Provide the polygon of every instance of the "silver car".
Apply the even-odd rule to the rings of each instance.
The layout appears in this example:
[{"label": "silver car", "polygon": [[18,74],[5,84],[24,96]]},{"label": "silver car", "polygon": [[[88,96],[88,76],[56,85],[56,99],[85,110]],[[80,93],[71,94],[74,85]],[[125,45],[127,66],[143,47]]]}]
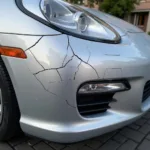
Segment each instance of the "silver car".
[{"label": "silver car", "polygon": [[126,125],[136,120],[148,111],[150,107],[150,37],[141,30],[126,22],[112,16],[96,10],[78,6],[59,0],[1,0],[0,9],[0,55],[1,53],[0,62],[0,140],[7,140],[13,136],[21,130],[26,134],[57,142],[66,143],[75,142],[101,135]]}]

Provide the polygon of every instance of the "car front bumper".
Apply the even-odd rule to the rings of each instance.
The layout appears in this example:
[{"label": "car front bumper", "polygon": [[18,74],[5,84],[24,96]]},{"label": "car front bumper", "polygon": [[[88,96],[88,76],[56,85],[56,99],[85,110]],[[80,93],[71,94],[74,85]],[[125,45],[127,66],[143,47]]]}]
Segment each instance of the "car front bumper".
[{"label": "car front bumper", "polygon": [[[142,102],[143,91],[146,82],[150,80],[149,69],[150,71],[150,48],[149,39],[145,34],[141,33],[142,34],[130,34],[127,36],[122,37],[122,43],[117,45],[92,42],[71,37],[64,35],[44,37],[32,47],[26,49],[26,53],[28,58],[24,60],[2,56],[4,62],[6,66],[14,86],[21,114],[20,124],[22,129],[25,133],[49,140],[64,143],[76,142],[82,140],[97,136],[129,124],[140,117],[150,109],[150,97],[144,102]],[[110,104],[111,109],[104,113],[93,116],[84,117],[80,115],[77,107],[76,96],[78,87],[84,82],[91,81],[115,80],[118,79],[126,79],[132,88],[128,91],[117,92],[113,97],[118,101]]]}]

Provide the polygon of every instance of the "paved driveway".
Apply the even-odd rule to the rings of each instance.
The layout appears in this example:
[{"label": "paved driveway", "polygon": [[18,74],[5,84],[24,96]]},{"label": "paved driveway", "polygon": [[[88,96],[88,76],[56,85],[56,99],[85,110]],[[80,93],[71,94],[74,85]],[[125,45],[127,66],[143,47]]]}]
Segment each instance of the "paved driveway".
[{"label": "paved driveway", "polygon": [[69,145],[55,143],[42,140],[25,136],[20,137],[12,139],[11,140],[4,143],[0,143],[0,150],[136,150],[150,150],[150,112],[148,112],[144,117],[132,124],[128,126],[113,132],[100,136],[96,138],[81,142],[74,144],[67,144]]}]

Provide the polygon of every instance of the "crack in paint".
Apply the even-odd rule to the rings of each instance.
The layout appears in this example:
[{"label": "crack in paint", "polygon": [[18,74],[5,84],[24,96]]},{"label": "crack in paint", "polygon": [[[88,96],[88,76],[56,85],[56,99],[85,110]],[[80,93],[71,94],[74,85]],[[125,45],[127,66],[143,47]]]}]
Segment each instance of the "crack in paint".
[{"label": "crack in paint", "polygon": [[89,56],[87,62],[88,64],[91,56],[91,53],[88,49],[89,53]]},{"label": "crack in paint", "polygon": [[77,55],[74,56],[76,57],[82,61],[84,63],[90,66],[95,72],[98,78],[100,78],[97,71],[96,70],[93,66],[88,63],[84,61]]},{"label": "crack in paint", "polygon": [[44,69],[45,69],[43,65],[39,62],[31,50],[29,48],[29,50],[38,64]]},{"label": "crack in paint", "polygon": [[[60,96],[54,93],[47,89],[46,88],[44,85],[37,76],[38,74],[49,70],[56,70],[60,78],[61,82],[63,81],[63,80],[59,71],[59,69],[65,68],[73,59],[75,57],[80,60],[80,62],[77,67],[77,69],[74,75],[74,81],[76,78],[76,76],[79,71],[80,66],[83,62],[84,63],[90,66],[95,72],[98,78],[99,78],[98,72],[96,70],[92,65],[88,63],[90,59],[91,55],[91,53],[89,50],[89,56],[87,60],[87,61],[82,60],[78,55],[76,55],[70,43],[69,37],[67,34],[68,43],[67,47],[67,51],[63,61],[61,67],[56,68],[52,68],[46,69],[42,65],[31,51],[30,48],[32,48],[38,44],[44,36],[41,36],[39,40],[36,43],[26,50],[26,51],[29,50],[30,50],[30,51],[32,54],[34,58],[37,62],[43,69],[44,70],[41,70],[33,74],[37,80],[41,85],[44,89],[45,91],[49,92],[49,93],[59,97],[62,98],[64,99],[62,100],[65,100],[68,105],[73,108],[77,108],[69,104],[68,100],[62,96]],[[71,57],[65,64],[65,61],[68,55],[69,49],[70,47],[70,49],[73,54],[73,55],[69,57]],[[56,81],[57,82],[52,82],[54,83],[58,82]]]},{"label": "crack in paint", "polygon": [[56,94],[51,92],[47,89],[45,87],[41,81],[34,75],[35,77],[39,82],[44,89],[45,91],[49,92],[49,93],[54,95],[57,96],[59,95]]},{"label": "crack in paint", "polygon": [[66,102],[70,107],[75,108],[76,108],[76,107],[69,104],[68,100],[66,100]]},{"label": "crack in paint", "polygon": [[[69,43],[69,45],[75,57],[76,57],[84,63],[90,66],[95,72],[98,78],[100,78],[98,74],[98,73],[94,67],[87,62],[83,60],[77,55],[75,53],[73,49],[70,44],[70,40]],[[69,37],[68,38],[69,40]],[[91,55],[91,54],[90,53],[90,55]],[[89,61],[89,60],[88,59],[88,61]]]},{"label": "crack in paint", "polygon": [[[57,34],[53,35],[38,35],[41,36],[34,44],[25,50],[26,51],[30,50],[32,48],[38,44],[41,40],[43,37],[50,36],[59,36],[63,34]],[[17,35],[17,34],[16,33],[16,35]],[[30,36],[31,36],[31,35],[30,34]],[[37,35],[36,34],[36,36],[37,36]]]},{"label": "crack in paint", "polygon": [[67,48],[67,52],[64,58],[62,65],[63,66],[66,59],[68,55],[69,48],[69,44],[68,42]]},{"label": "crack in paint", "polygon": [[58,70],[59,69],[56,69],[59,76],[61,80],[62,81],[63,81],[61,76]]},{"label": "crack in paint", "polygon": [[74,81],[76,78],[76,76],[79,70],[80,64],[81,66],[82,61],[80,61],[79,66],[78,64],[77,70],[74,75]]},{"label": "crack in paint", "polygon": [[[71,46],[69,38],[68,34],[67,37],[68,39],[67,52],[65,56],[61,67],[53,68],[45,69],[43,65],[39,62],[35,56],[31,51],[30,49],[30,51],[35,59],[38,63],[38,64],[44,69],[36,73],[33,74],[36,75],[42,72],[49,70],[57,70],[57,72],[59,71],[58,70],[66,67],[69,63],[70,62],[71,62],[74,56],[80,60],[81,61],[79,65],[78,64],[78,69],[75,73],[74,80],[75,78],[75,77],[79,69],[79,67],[82,62],[88,65],[94,70],[98,77],[99,79],[99,76],[96,70],[93,66],[88,63],[90,59],[91,55],[90,51],[89,54],[89,56],[87,62],[83,60],[77,55],[75,53],[72,47]],[[69,46],[73,54],[71,58],[72,59],[69,59],[66,63],[65,65],[64,63],[68,55],[69,48]],[[40,38],[31,48],[33,47],[40,42],[40,41],[43,37],[44,36],[40,37]],[[62,80],[60,73],[58,73],[60,77],[61,78],[61,82]]]},{"label": "crack in paint", "polygon": [[26,51],[30,50],[32,48],[37,45],[44,36],[41,36],[34,44],[25,50]]},{"label": "crack in paint", "polygon": [[[87,62],[83,60],[77,55],[75,53],[72,47],[71,46],[69,39],[69,36],[67,36],[68,39],[67,52],[64,58],[64,60],[61,67],[55,68],[53,68],[45,69],[41,64],[36,58],[32,52],[31,52],[33,56],[38,63],[39,64],[40,64],[43,69],[43,70],[40,71],[36,73],[34,73],[35,76],[40,73],[43,72],[50,70],[56,70],[62,82],[63,80],[60,73],[59,74],[59,69],[65,68],[72,60],[74,57],[78,58],[80,61],[79,66],[78,64],[77,70],[74,75],[74,81],[76,78],[76,76],[79,70],[79,68],[82,62],[88,65],[94,70],[97,75],[98,79],[99,77],[99,76],[96,70],[93,66],[88,63],[90,59],[91,55],[90,51],[89,54],[89,56]],[[65,65],[64,62],[67,56],[69,47],[70,47],[71,50],[73,54],[71,58],[72,59],[69,59],[66,63]],[[41,37],[34,45],[34,46],[39,43],[42,38],[43,37]]]},{"label": "crack in paint", "polygon": [[33,74],[36,75],[42,72],[50,70],[58,70],[63,68],[67,66],[67,63],[68,65],[70,61],[71,62],[74,56],[72,56],[71,59],[68,60],[65,65],[60,67],[56,68],[45,69],[40,71],[36,73]]},{"label": "crack in paint", "polygon": [[[46,91],[50,94],[54,95],[58,97],[60,97],[58,95],[52,92],[51,92],[45,88],[45,87],[41,81],[34,75],[36,79],[44,89]],[[30,69],[27,67],[30,72],[32,73]],[[65,99],[64,98],[64,100],[65,100]]]}]

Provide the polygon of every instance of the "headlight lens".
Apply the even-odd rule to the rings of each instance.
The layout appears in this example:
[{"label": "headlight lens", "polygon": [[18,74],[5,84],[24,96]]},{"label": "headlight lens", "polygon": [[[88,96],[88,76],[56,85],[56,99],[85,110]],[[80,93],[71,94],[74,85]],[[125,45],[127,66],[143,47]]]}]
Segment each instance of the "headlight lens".
[{"label": "headlight lens", "polygon": [[85,38],[91,40],[109,42],[114,43],[112,42],[116,43],[120,41],[120,37],[118,33],[110,26],[103,21],[87,12],[83,9],[77,6],[75,6],[61,0],[41,0],[40,7],[41,10],[46,19],[50,22],[49,23],[54,25],[59,28],[75,35],[77,35],[81,37],[81,38]]},{"label": "headlight lens", "polygon": [[89,12],[85,9],[81,7],[74,5],[72,5],[62,0],[31,0],[33,1],[25,0],[16,0],[16,4],[20,9],[22,11],[29,16],[50,27],[62,33],[84,39],[98,42],[111,43],[113,44],[120,43],[121,39],[120,35],[108,24],[104,21]]}]

